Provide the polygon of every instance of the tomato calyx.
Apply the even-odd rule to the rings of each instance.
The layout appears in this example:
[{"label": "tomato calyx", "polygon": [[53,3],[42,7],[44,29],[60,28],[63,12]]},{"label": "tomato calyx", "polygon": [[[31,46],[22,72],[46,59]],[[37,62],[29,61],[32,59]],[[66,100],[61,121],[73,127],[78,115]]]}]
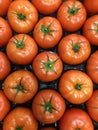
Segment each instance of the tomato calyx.
[{"label": "tomato calyx", "polygon": [[76,7],[75,6],[76,0],[74,0],[73,6],[71,7],[68,6],[68,9],[69,17],[77,14],[77,12],[82,8]]},{"label": "tomato calyx", "polygon": [[24,13],[23,13],[11,12],[16,15],[18,19],[25,21],[26,19],[26,17]]},{"label": "tomato calyx", "polygon": [[24,89],[24,87],[21,82],[22,81],[22,77],[18,85],[11,89],[15,89],[16,91],[16,93],[14,97],[15,99],[16,97],[19,92],[26,93],[27,91],[28,90]]},{"label": "tomato calyx", "polygon": [[45,24],[41,25],[41,32],[45,33],[44,34],[44,38],[47,34],[52,36],[51,32],[57,31],[55,30],[51,30],[50,28],[52,23],[51,23],[47,26],[43,25]]},{"label": "tomato calyx", "polygon": [[56,73],[56,72],[53,66],[55,66],[53,65],[57,62],[58,58],[52,61],[50,59],[48,55],[47,56],[47,62],[45,62],[41,61],[41,62],[44,66],[40,69],[45,69],[46,70],[46,74],[47,74],[49,70],[50,70],[55,73]]},{"label": "tomato calyx", "polygon": [[80,128],[76,128],[76,130],[82,130]]},{"label": "tomato calyx", "polygon": [[40,106],[44,108],[44,113],[48,112],[47,111],[51,113],[53,113],[53,110],[58,111],[55,107],[53,107],[51,103],[52,101],[52,95],[49,100],[50,101],[46,101],[42,96],[43,100],[44,103],[40,104],[37,104]]},{"label": "tomato calyx", "polygon": [[15,41],[11,41],[16,45],[16,47],[21,49],[24,48],[25,44],[24,43],[24,38],[25,34],[22,38],[22,40],[20,42],[16,37],[15,39],[14,37]]},{"label": "tomato calyx", "polygon": [[81,86],[84,84],[78,84],[78,83],[75,85],[75,89],[80,90],[83,88]]},{"label": "tomato calyx", "polygon": [[16,130],[22,130],[24,128],[22,126],[18,126],[17,125]]}]

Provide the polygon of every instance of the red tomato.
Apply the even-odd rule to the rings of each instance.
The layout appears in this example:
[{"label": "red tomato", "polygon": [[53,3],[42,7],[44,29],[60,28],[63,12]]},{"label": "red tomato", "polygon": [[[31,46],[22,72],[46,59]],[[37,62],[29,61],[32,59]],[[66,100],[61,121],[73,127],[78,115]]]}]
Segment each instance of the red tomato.
[{"label": "red tomato", "polygon": [[31,0],[32,2],[40,13],[45,14],[51,14],[56,12],[62,2],[62,0]]},{"label": "red tomato", "polygon": [[69,108],[71,109],[67,109],[61,118],[59,122],[59,130],[94,130],[94,126],[91,119],[87,113],[83,110],[79,108]]},{"label": "red tomato", "polygon": [[97,84],[98,84],[98,51],[97,50],[91,54],[87,62],[86,67],[87,73],[91,78],[93,81],[94,82]]},{"label": "red tomato", "polygon": [[56,18],[47,16],[45,17],[44,17],[41,19],[39,21],[35,26],[33,33],[35,35],[33,35],[36,41],[40,47],[45,48],[51,48],[57,45],[62,36],[63,33],[62,28],[60,23]]},{"label": "red tomato", "polygon": [[0,0],[0,16],[5,16],[6,15],[10,4],[11,4],[12,0]]},{"label": "red tomato", "polygon": [[69,70],[65,72],[64,72],[60,79],[58,86],[59,92],[60,90],[61,95],[71,103],[74,104],[79,104],[83,103],[88,100],[91,96],[93,92],[93,83],[89,76],[85,73],[79,70]]},{"label": "red tomato", "polygon": [[16,64],[25,65],[31,63],[34,58],[37,54],[38,52],[38,48],[36,43],[33,38],[26,34],[16,34],[18,35],[14,35],[9,41],[6,48],[6,52],[9,58],[12,62]]},{"label": "red tomato", "polygon": [[57,13],[57,17],[61,24],[64,30],[71,32],[72,32],[76,31],[80,29],[84,23],[86,19],[87,14],[86,11],[86,10],[83,4],[81,4],[83,3],[77,0],[66,0],[68,1],[64,1],[59,8]]},{"label": "red tomato", "polygon": [[0,90],[0,121],[2,121],[8,113],[10,110],[11,106],[10,102],[7,98],[2,90]]},{"label": "red tomato", "polygon": [[5,80],[3,84],[4,90],[5,95],[9,98],[8,99],[16,103],[24,103],[28,101],[33,98],[33,97],[37,91],[38,89],[38,82],[36,78],[33,73],[27,70],[17,70],[13,72],[9,75],[8,76]]},{"label": "red tomato", "polygon": [[42,89],[44,90],[40,90],[37,94],[33,100],[32,105],[32,110],[34,115],[37,120],[41,122],[46,124],[50,124],[55,122],[59,120],[62,116],[66,108],[66,104],[64,100],[60,94],[55,90],[51,89]]},{"label": "red tomato", "polygon": [[31,31],[34,27],[37,22],[38,18],[38,14],[37,10],[33,4],[29,1],[25,0],[18,0],[14,1],[10,4],[7,15],[8,19],[9,22],[13,30],[18,33],[27,33]]},{"label": "red tomato", "polygon": [[44,127],[39,130],[56,130],[56,128],[54,127]]},{"label": "red tomato", "polygon": [[11,69],[11,65],[9,60],[7,56],[4,52],[0,51],[0,80],[1,80],[5,79],[8,74],[10,73]]},{"label": "red tomato", "polygon": [[15,108],[8,114],[4,120],[3,125],[3,130],[13,130],[11,129],[16,130],[24,130],[22,129],[27,130],[38,130],[38,123],[34,117],[32,113],[31,109],[23,107],[19,107]]},{"label": "red tomato", "polygon": [[40,53],[35,57],[34,61],[33,59],[32,68],[34,72],[38,78],[40,80],[44,82],[48,82],[58,79],[60,77],[63,70],[63,65],[62,61],[56,53],[49,51],[44,51]]},{"label": "red tomato", "polygon": [[58,45],[58,51],[59,55],[61,58],[65,63],[73,65],[82,63],[87,60],[87,59],[89,56],[91,52],[91,47],[89,41],[83,36],[79,34],[70,34],[62,38],[59,44]]},{"label": "red tomato", "polygon": [[96,0],[89,0],[91,1],[87,0],[84,0],[83,3],[87,11],[88,15],[94,14],[93,15],[97,13],[98,13],[98,1]]},{"label": "red tomato", "polygon": [[86,107],[89,114],[94,121],[98,122],[98,90],[94,90],[94,91],[91,97],[86,103]]},{"label": "red tomato", "polygon": [[[7,43],[11,37],[12,35],[12,30],[7,21],[2,17],[0,17],[0,47],[2,47],[7,44]],[[0,8],[0,10],[1,10],[1,9]]]},{"label": "red tomato", "polygon": [[94,45],[98,46],[98,15],[94,15],[94,16],[89,17],[85,22],[83,26],[83,34],[89,41],[92,45]]}]

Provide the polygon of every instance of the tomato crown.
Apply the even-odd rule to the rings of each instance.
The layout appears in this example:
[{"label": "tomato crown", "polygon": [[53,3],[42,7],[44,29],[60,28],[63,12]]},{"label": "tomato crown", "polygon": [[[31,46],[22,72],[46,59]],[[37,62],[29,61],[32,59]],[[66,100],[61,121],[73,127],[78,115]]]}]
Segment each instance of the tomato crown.
[{"label": "tomato crown", "polygon": [[17,125],[16,130],[23,130],[23,126],[18,126]]},{"label": "tomato crown", "polygon": [[11,12],[16,15],[18,19],[23,20],[25,21],[26,19],[26,17],[24,13],[23,13]]}]

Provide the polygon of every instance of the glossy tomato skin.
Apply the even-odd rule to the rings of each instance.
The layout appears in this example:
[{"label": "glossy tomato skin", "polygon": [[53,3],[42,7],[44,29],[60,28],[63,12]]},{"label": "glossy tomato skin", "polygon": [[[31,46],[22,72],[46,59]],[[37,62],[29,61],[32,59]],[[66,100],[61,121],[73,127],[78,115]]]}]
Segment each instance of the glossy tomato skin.
[{"label": "glossy tomato skin", "polygon": [[79,104],[83,103],[88,100],[91,96],[93,92],[93,83],[89,76],[85,73],[79,70],[69,70],[65,72],[64,72],[59,81],[58,87],[59,91],[64,98],[67,99],[70,103],[75,104]]},{"label": "glossy tomato skin", "polygon": [[58,53],[61,58],[64,62],[65,63],[72,65],[74,65],[82,63],[87,60],[87,59],[89,56],[91,52],[91,47],[89,41],[83,36],[82,35],[73,33],[74,34],[70,34],[62,38],[58,45]]},{"label": "glossy tomato skin", "polygon": [[10,101],[8,99],[2,90],[0,90],[0,121],[2,121],[8,113],[10,111],[11,105]]},{"label": "glossy tomato skin", "polygon": [[4,80],[10,72],[11,70],[11,64],[7,56],[4,52],[0,51],[0,80]]},{"label": "glossy tomato skin", "polygon": [[12,36],[12,30],[10,26],[6,20],[2,17],[0,17],[0,47],[2,47],[6,45],[9,40]]},{"label": "glossy tomato skin", "polygon": [[63,32],[62,27],[59,21],[57,21],[59,20],[53,17],[46,16],[39,20],[39,22],[35,25],[33,33],[34,38],[40,47],[45,48],[45,49],[55,47],[58,43],[62,36]]},{"label": "glossy tomato skin", "polygon": [[98,80],[97,75],[98,77],[98,70],[97,72],[98,68],[97,69],[98,65],[98,52],[96,49],[96,51],[92,53],[87,61],[86,68],[87,73],[91,78],[93,81],[94,82],[97,84],[98,84]]},{"label": "glossy tomato skin", "polygon": [[85,21],[87,16],[86,10],[83,4],[81,4],[83,3],[77,0],[68,0],[64,2],[63,2],[59,8],[57,13],[57,17],[61,24],[64,30],[68,31],[69,32],[73,32],[77,31],[81,28]]},{"label": "glossy tomato skin", "polygon": [[55,90],[51,89],[42,89],[44,90],[40,90],[37,94],[33,100],[32,105],[32,110],[34,115],[37,120],[45,124],[50,124],[55,122],[59,120],[62,116],[66,108],[66,104],[64,100],[60,94]]},{"label": "glossy tomato skin", "polygon": [[10,4],[11,4],[12,0],[0,0],[0,16],[5,16],[6,15]]},{"label": "glossy tomato skin", "polygon": [[88,114],[83,110],[79,108],[69,108],[71,109],[67,109],[61,118],[59,122],[59,130],[79,130],[77,129],[82,130],[80,129],[85,130],[94,130],[94,126],[92,121]]},{"label": "glossy tomato skin", "polygon": [[47,13],[47,15],[50,14],[55,13],[59,7],[62,2],[62,0],[48,0],[50,1],[44,0],[32,0],[32,2],[35,6],[39,12],[46,15]]},{"label": "glossy tomato skin", "polygon": [[97,26],[98,20],[98,15],[94,15],[90,17],[85,21],[85,22],[83,26],[83,32],[82,30],[83,35],[87,38],[92,45],[98,46],[98,31],[97,33],[98,29],[98,24]]},{"label": "glossy tomato skin", "polygon": [[98,13],[98,1],[96,0],[91,0],[89,3],[89,0],[84,0],[83,3],[87,11],[88,15],[93,15],[97,13]]},{"label": "glossy tomato skin", "polygon": [[4,81],[3,88],[4,86],[4,91],[5,95],[9,98],[8,99],[16,103],[20,103],[18,104],[24,103],[28,101],[33,98],[33,97],[36,93],[38,89],[38,83],[37,79],[33,73],[27,70],[17,70],[13,72],[9,75],[8,75]]},{"label": "glossy tomato skin", "polygon": [[21,130],[23,128],[25,130],[38,130],[38,123],[34,117],[32,113],[31,109],[24,107],[17,107],[15,108],[8,114],[4,120],[3,125],[3,130],[6,130],[19,129]]},{"label": "glossy tomato skin", "polygon": [[50,51],[43,51],[45,52],[40,52],[35,58],[32,63],[32,68],[34,72],[38,79],[42,81],[43,82],[49,82],[53,81],[57,79],[61,76],[63,69],[63,63],[59,56],[55,53]]},{"label": "glossy tomato skin", "polygon": [[14,35],[13,38],[12,36],[8,43],[6,47],[6,51],[7,55],[12,62],[16,64],[25,65],[30,64],[33,60],[35,56],[36,56],[38,52],[38,48],[37,44],[34,39],[27,34],[16,34],[18,35]]},{"label": "glossy tomato skin", "polygon": [[33,4],[29,1],[25,0],[18,0],[14,1],[10,4],[7,15],[9,23],[14,31],[18,33],[27,33],[31,31],[34,27],[38,20],[38,14],[37,10]]},{"label": "glossy tomato skin", "polygon": [[94,91],[91,97],[86,103],[86,107],[89,114],[94,121],[98,122],[98,90],[94,90]]}]

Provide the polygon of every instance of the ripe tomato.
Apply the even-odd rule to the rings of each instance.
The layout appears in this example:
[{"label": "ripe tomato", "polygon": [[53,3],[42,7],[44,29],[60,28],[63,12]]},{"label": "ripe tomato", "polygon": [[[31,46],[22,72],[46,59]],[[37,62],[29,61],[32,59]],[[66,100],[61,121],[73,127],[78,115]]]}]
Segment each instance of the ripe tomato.
[{"label": "ripe tomato", "polygon": [[27,33],[31,31],[34,27],[37,22],[38,18],[38,13],[36,8],[35,7],[30,1],[26,0],[18,0],[14,1],[10,4],[7,15],[8,19],[9,22],[13,30],[18,33]]},{"label": "ripe tomato", "polygon": [[56,130],[56,128],[54,127],[44,127],[39,130]]},{"label": "ripe tomato", "polygon": [[71,109],[67,109],[61,118],[59,122],[59,130],[94,130],[94,126],[91,119],[87,113],[83,110],[79,108],[69,108]]},{"label": "ripe tomato", "polygon": [[83,62],[88,58],[91,52],[91,47],[89,41],[83,36],[79,34],[70,34],[62,38],[59,44],[58,45],[58,51],[59,55],[61,58],[65,63],[73,65],[82,63]]},{"label": "ripe tomato", "polygon": [[18,64],[25,65],[31,63],[34,58],[37,54],[38,52],[38,48],[36,43],[33,38],[26,34],[16,34],[18,35],[14,35],[13,38],[12,36],[8,43],[6,48],[6,52],[9,58],[13,63]]},{"label": "ripe tomato", "polygon": [[93,92],[93,83],[89,76],[85,73],[79,70],[69,70],[65,72],[64,72],[60,79],[58,86],[58,88],[62,96],[66,99],[71,103],[75,104],[79,104],[83,103],[88,100],[91,96]]},{"label": "ripe tomato", "polygon": [[59,8],[57,12],[57,17],[61,24],[64,30],[71,32],[72,32],[76,31],[80,29],[84,23],[86,19],[87,14],[86,11],[86,10],[83,4],[81,4],[83,3],[77,0],[68,0],[64,2],[63,2]]},{"label": "ripe tomato", "polygon": [[40,80],[44,82],[48,82],[58,79],[60,77],[63,70],[63,65],[62,61],[56,53],[49,51],[44,51],[40,53],[35,57],[35,58],[32,63],[32,68],[34,72],[38,78]]},{"label": "ripe tomato", "polygon": [[33,98],[33,97],[37,91],[38,89],[38,82],[36,78],[33,73],[27,70],[17,70],[13,72],[9,75],[7,77],[4,82],[3,87],[4,87],[4,91],[5,95],[9,98],[8,99],[16,103],[24,103]]},{"label": "ripe tomato", "polygon": [[45,48],[51,48],[57,45],[62,36],[63,33],[61,24],[60,23],[56,18],[47,16],[45,17],[44,17],[41,19],[39,21],[35,26],[33,33],[35,35],[33,35],[36,41],[40,47]]},{"label": "ripe tomato", "polygon": [[86,107],[89,114],[94,121],[98,122],[98,90],[94,90],[94,91],[91,97],[86,103]]},{"label": "ripe tomato", "polygon": [[91,14],[93,15],[97,13],[98,13],[98,1],[96,0],[89,0],[91,1],[87,0],[83,0],[85,1],[83,3],[87,11],[88,15],[92,15]]},{"label": "ripe tomato", "polygon": [[10,26],[6,20],[2,17],[0,17],[0,47],[2,47],[7,44],[7,43],[11,37],[12,35],[12,30]]},{"label": "ripe tomato", "polygon": [[97,84],[98,84],[98,52],[96,49],[96,51],[92,53],[87,61],[86,67],[87,73],[91,78],[93,81],[94,82]]},{"label": "ripe tomato", "polygon": [[31,0],[32,2],[40,13],[45,14],[51,14],[56,12],[62,2],[62,0]]},{"label": "ripe tomato", "polygon": [[34,115],[37,120],[41,122],[46,124],[50,124],[55,122],[59,120],[62,116],[66,108],[66,104],[64,100],[60,94],[55,90],[51,89],[45,89],[41,90],[38,92],[33,100],[32,105],[32,110]]},{"label": "ripe tomato", "polygon": [[83,34],[89,41],[92,45],[94,45],[98,46],[98,15],[94,15],[94,16],[89,17],[85,22],[83,26]]},{"label": "ripe tomato", "polygon": [[0,0],[0,16],[5,16],[6,15],[10,4],[11,4],[12,0]]},{"label": "ripe tomato", "polygon": [[10,110],[11,106],[10,102],[7,98],[2,90],[0,90],[0,121],[2,121],[8,113]]},{"label": "ripe tomato", "polygon": [[13,130],[11,129],[16,130],[24,130],[22,129],[27,130],[38,130],[38,123],[34,117],[32,113],[31,109],[24,107],[17,107],[15,108],[8,114],[4,120],[3,125],[3,130]]},{"label": "ripe tomato", "polygon": [[9,60],[7,56],[4,52],[0,51],[0,80],[1,80],[5,79],[8,74],[10,73],[11,69],[11,65]]}]

